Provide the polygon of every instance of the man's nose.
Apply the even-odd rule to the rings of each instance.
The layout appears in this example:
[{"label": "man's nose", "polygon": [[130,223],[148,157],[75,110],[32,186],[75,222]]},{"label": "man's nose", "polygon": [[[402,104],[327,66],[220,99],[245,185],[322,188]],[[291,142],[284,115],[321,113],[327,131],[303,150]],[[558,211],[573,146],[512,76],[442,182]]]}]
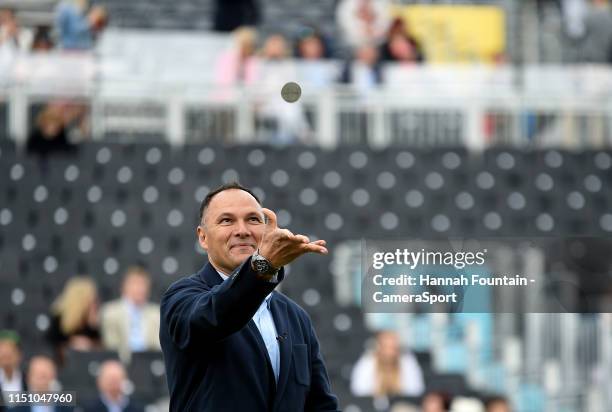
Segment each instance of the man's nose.
[{"label": "man's nose", "polygon": [[235,232],[234,234],[239,237],[246,237],[250,235],[250,231],[247,224],[243,221],[238,221],[237,226],[236,224]]}]

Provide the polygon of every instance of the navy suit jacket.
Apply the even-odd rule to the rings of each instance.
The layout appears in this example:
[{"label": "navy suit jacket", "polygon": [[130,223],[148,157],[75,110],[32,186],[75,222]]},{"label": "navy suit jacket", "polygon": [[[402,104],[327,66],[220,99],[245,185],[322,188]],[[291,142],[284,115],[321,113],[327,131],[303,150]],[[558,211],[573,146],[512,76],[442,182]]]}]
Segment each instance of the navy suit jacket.
[{"label": "navy suit jacket", "polygon": [[[108,412],[108,408],[106,406],[102,401],[99,396],[97,399],[87,405],[83,408],[83,412]],[[122,412],[144,412],[144,409],[138,405],[134,404],[130,399],[126,406],[122,410]]]},{"label": "navy suit jacket", "polygon": [[[279,284],[258,280],[251,268],[249,258],[224,282],[212,265],[207,264],[197,273],[172,284],[161,299],[160,341],[164,356],[170,395],[170,412],[192,411],[197,412],[215,411],[286,412],[311,411],[338,411],[337,398],[332,393],[325,365],[319,350],[319,344],[309,317],[304,310],[287,297],[273,290]],[[268,354],[258,328],[251,319],[265,298],[272,291],[270,307],[279,337],[280,357],[280,370],[278,384],[276,384]],[[284,275],[282,268],[278,275],[280,283]]]}]

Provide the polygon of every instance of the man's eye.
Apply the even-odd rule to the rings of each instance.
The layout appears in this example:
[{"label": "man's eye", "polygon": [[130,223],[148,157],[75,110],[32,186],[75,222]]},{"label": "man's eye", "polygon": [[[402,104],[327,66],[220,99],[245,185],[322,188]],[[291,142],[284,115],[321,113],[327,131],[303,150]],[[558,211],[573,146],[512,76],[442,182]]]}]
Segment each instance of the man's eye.
[{"label": "man's eye", "polygon": [[254,222],[259,222],[257,223],[261,222],[261,219],[257,217],[251,217],[250,220]]},{"label": "man's eye", "polygon": [[231,221],[232,220],[228,218],[224,218],[220,220],[220,223],[227,223]]}]

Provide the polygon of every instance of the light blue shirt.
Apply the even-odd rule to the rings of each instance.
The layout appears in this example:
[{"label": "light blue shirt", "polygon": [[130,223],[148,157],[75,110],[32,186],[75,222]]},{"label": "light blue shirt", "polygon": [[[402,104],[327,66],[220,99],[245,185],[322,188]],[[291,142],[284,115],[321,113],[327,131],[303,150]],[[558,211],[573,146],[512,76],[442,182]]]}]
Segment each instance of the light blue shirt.
[{"label": "light blue shirt", "polygon": [[109,412],[122,412],[125,408],[129,402],[127,397],[123,396],[117,401],[113,401],[101,394],[100,395],[100,399],[104,405],[105,405]]},{"label": "light blue shirt", "polygon": [[84,50],[93,48],[93,36],[87,16],[75,5],[67,2],[62,2],[57,6],[55,20],[55,24],[59,34],[59,40],[60,46],[64,49],[71,49]]},{"label": "light blue shirt", "polygon": [[[266,297],[252,318],[258,329],[266,347],[269,357],[275,376],[276,382],[278,382],[280,367],[280,356],[279,343],[277,339],[278,335],[275,326],[272,314],[270,308],[270,301],[273,293],[269,293]],[[218,271],[217,271],[222,278],[226,280],[228,276]]]},{"label": "light blue shirt", "polygon": [[32,412],[52,412],[54,411],[54,407],[47,405],[33,405],[30,407],[31,411]]},{"label": "light blue shirt", "polygon": [[145,336],[142,319],[142,308],[135,305],[126,299],[123,301],[127,308],[129,318],[128,319],[128,339],[130,350],[134,352],[139,352],[144,351],[146,347]]}]

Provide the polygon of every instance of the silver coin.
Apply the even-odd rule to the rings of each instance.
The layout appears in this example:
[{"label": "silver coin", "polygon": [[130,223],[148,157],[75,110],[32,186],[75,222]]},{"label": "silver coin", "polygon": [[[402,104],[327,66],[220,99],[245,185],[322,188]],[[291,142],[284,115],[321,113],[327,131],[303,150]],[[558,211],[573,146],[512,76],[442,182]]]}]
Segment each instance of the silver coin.
[{"label": "silver coin", "polygon": [[301,94],[301,88],[297,83],[293,82],[288,82],[282,87],[281,94],[282,98],[287,102],[291,103],[296,102],[300,98]]}]

